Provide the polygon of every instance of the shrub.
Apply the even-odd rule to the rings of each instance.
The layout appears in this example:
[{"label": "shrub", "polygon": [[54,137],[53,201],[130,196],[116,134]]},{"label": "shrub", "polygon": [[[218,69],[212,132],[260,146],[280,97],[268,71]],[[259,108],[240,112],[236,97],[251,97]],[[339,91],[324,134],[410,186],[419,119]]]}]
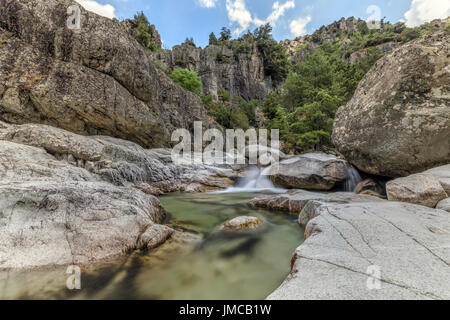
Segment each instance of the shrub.
[{"label": "shrub", "polygon": [[177,68],[170,73],[170,78],[175,82],[185,89],[194,93],[200,95],[202,91],[202,83],[200,77],[194,72],[187,69]]},{"label": "shrub", "polygon": [[143,46],[147,53],[151,54],[155,52],[159,49],[153,40],[152,35],[154,32],[154,25],[151,25],[146,17],[143,12],[135,14],[133,19],[136,24],[136,28],[134,32],[134,36],[137,41]]}]

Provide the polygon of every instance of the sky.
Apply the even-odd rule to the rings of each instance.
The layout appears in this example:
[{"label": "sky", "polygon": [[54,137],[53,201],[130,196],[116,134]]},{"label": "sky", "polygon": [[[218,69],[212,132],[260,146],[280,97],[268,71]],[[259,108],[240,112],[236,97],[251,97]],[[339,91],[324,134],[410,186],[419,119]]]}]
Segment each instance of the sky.
[{"label": "sky", "polygon": [[110,18],[116,17],[120,20],[133,17],[136,12],[143,11],[151,23],[155,25],[161,36],[165,48],[170,48],[183,42],[187,38],[193,38],[196,44],[203,47],[207,45],[210,33],[215,32],[217,36],[223,26],[232,30],[234,36],[239,36],[248,30],[252,31],[260,25],[268,22],[272,25],[274,38],[279,41],[312,33],[323,25],[328,25],[339,18],[352,16],[366,20],[379,20],[384,17],[392,23],[403,21],[409,26],[416,26],[437,18],[445,18],[450,16],[450,0],[128,0],[127,0],[76,0],[86,9]]}]

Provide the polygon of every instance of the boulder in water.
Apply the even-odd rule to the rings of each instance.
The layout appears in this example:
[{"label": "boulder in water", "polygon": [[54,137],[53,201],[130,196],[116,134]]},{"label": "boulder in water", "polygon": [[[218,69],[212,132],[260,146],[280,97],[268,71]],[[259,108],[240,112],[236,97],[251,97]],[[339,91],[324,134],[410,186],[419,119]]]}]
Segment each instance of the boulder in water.
[{"label": "boulder in water", "polygon": [[331,190],[337,183],[347,180],[349,164],[345,161],[334,156],[321,153],[311,153],[293,157],[279,163],[279,168],[273,167],[268,174],[276,185],[287,188],[317,190]]},{"label": "boulder in water", "polygon": [[226,231],[246,230],[250,230],[257,229],[265,225],[264,221],[258,218],[249,216],[241,216],[228,221],[222,225],[221,230]]},{"label": "boulder in water", "polygon": [[388,199],[391,201],[397,201],[411,203],[426,206],[434,209],[440,201],[448,197],[442,186],[437,178],[431,175],[425,174],[415,174],[410,176],[396,179],[387,183],[386,187]]}]

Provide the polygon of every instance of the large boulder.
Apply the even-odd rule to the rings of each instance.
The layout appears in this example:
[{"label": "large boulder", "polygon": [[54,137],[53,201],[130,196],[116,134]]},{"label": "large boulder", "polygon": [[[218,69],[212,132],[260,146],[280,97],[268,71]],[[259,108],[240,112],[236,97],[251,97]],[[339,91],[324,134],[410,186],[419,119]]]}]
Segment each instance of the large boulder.
[{"label": "large boulder", "polygon": [[334,156],[321,153],[310,153],[288,159],[280,162],[278,167],[274,166],[268,173],[274,183],[280,187],[300,189],[319,190],[329,190],[333,188],[337,182],[344,182],[348,177],[348,172],[347,170],[349,166],[347,162]]},{"label": "large boulder", "polygon": [[348,161],[367,173],[391,177],[405,176],[450,162],[450,67],[450,34],[446,32],[433,33],[404,45],[378,61],[362,80],[350,102],[338,110],[334,124],[333,141],[335,145]]},{"label": "large boulder", "polygon": [[438,202],[448,197],[438,179],[431,175],[423,174],[415,174],[410,176],[396,179],[387,183],[386,188],[388,199],[391,201],[398,201],[411,203],[426,206],[431,208],[435,208]]},{"label": "large boulder", "polygon": [[442,279],[450,279],[450,220],[447,212],[410,204],[384,201],[374,203],[326,204],[316,208],[316,213],[308,223],[305,234],[306,240],[294,253],[291,273],[280,287],[267,298],[270,300],[379,300],[430,299],[445,300],[450,299],[450,282]]},{"label": "large boulder", "polygon": [[82,10],[81,30],[72,30],[67,27],[67,7],[78,4],[70,0],[22,0],[5,0],[0,8],[0,120],[15,124],[40,123],[51,125],[84,135],[107,135],[129,140],[146,147],[166,146],[170,144],[172,130],[180,128],[192,129],[194,120],[203,121],[205,126],[214,125],[204,109],[198,96],[184,90],[176,84],[163,72],[157,68],[151,58],[140,45],[119,22]]},{"label": "large boulder", "polygon": [[104,181],[98,176],[64,161],[58,160],[44,149],[0,140],[0,233],[0,268],[5,269],[30,268],[59,265],[82,265],[117,256],[133,249],[144,247],[155,247],[166,239],[174,230],[156,224],[164,221],[165,213],[158,199],[131,187],[119,187]]}]

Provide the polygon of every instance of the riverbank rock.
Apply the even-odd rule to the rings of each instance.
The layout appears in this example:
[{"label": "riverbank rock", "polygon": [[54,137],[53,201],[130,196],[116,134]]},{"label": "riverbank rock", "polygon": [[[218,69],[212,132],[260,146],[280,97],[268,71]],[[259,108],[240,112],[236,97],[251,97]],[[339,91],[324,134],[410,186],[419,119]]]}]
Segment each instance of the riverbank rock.
[{"label": "riverbank rock", "polygon": [[424,174],[428,174],[433,176],[437,178],[448,195],[450,198],[450,164],[447,165],[431,169],[424,172]]},{"label": "riverbank rock", "polygon": [[35,123],[47,124],[83,135],[107,135],[135,142],[145,147],[170,146],[172,131],[182,128],[192,129],[194,121],[202,121],[205,127],[217,126],[208,116],[198,96],[184,90],[156,67],[152,59],[118,21],[102,17],[82,9],[81,30],[72,30],[67,27],[67,8],[78,3],[68,0],[25,0],[21,1],[8,0],[0,8],[0,120],[14,124]]},{"label": "riverbank rock", "polygon": [[366,173],[390,177],[405,176],[450,162],[450,90],[450,32],[438,32],[421,38],[404,45],[378,61],[360,83],[351,101],[345,106],[340,108],[336,115],[333,133],[333,142],[339,152],[343,154],[348,161]]},{"label": "riverbank rock", "polygon": [[[373,203],[329,204],[318,207],[314,219],[308,223],[305,236],[306,240],[294,253],[291,273],[280,287],[267,298],[270,300],[331,300],[428,299],[445,300],[450,299],[450,282],[441,280],[450,278],[450,253],[448,249],[450,242],[450,220],[447,212],[410,204],[384,201]],[[377,276],[381,279],[378,283]]]},{"label": "riverbank rock", "polygon": [[450,213],[450,198],[446,198],[448,199],[445,199],[439,202],[436,207],[438,209],[446,211]]},{"label": "riverbank rock", "polygon": [[315,201],[320,203],[324,203],[328,202],[341,204],[357,202],[373,202],[384,201],[375,197],[346,192],[329,193],[321,192],[311,192],[303,190],[293,190],[284,194],[260,196],[253,199],[247,202],[248,205],[253,208],[262,208],[277,211],[286,212],[294,216],[298,216],[310,201]]},{"label": "riverbank rock", "polygon": [[347,162],[336,157],[322,153],[312,153],[290,158],[279,163],[279,168],[274,167],[268,174],[276,185],[281,187],[298,189],[321,190],[331,190],[337,182],[344,182],[348,177],[347,169],[349,165]]},{"label": "riverbank rock", "polygon": [[4,141],[0,141],[0,220],[0,269],[15,269],[62,265],[82,265],[117,256],[133,249],[149,245],[156,246],[165,240],[160,237],[152,236],[160,227],[156,225],[164,220],[165,212],[158,199],[131,187],[120,187],[104,181],[98,176],[64,161],[60,161],[40,148]]},{"label": "riverbank rock", "polygon": [[360,194],[373,196],[378,197],[382,199],[386,199],[385,191],[381,185],[375,181],[371,179],[366,179],[358,184],[355,190],[355,193]]},{"label": "riverbank rock", "polygon": [[407,177],[395,179],[395,180],[388,182],[386,187],[388,199],[391,201],[395,201],[406,202],[426,206],[431,208],[435,208],[438,202],[448,197],[438,179],[431,175],[423,174],[416,174]]},{"label": "riverbank rock", "polygon": [[238,217],[226,222],[222,225],[221,230],[226,231],[247,230],[257,229],[264,226],[265,222],[262,220],[258,218],[249,216],[240,216],[242,217]]}]

